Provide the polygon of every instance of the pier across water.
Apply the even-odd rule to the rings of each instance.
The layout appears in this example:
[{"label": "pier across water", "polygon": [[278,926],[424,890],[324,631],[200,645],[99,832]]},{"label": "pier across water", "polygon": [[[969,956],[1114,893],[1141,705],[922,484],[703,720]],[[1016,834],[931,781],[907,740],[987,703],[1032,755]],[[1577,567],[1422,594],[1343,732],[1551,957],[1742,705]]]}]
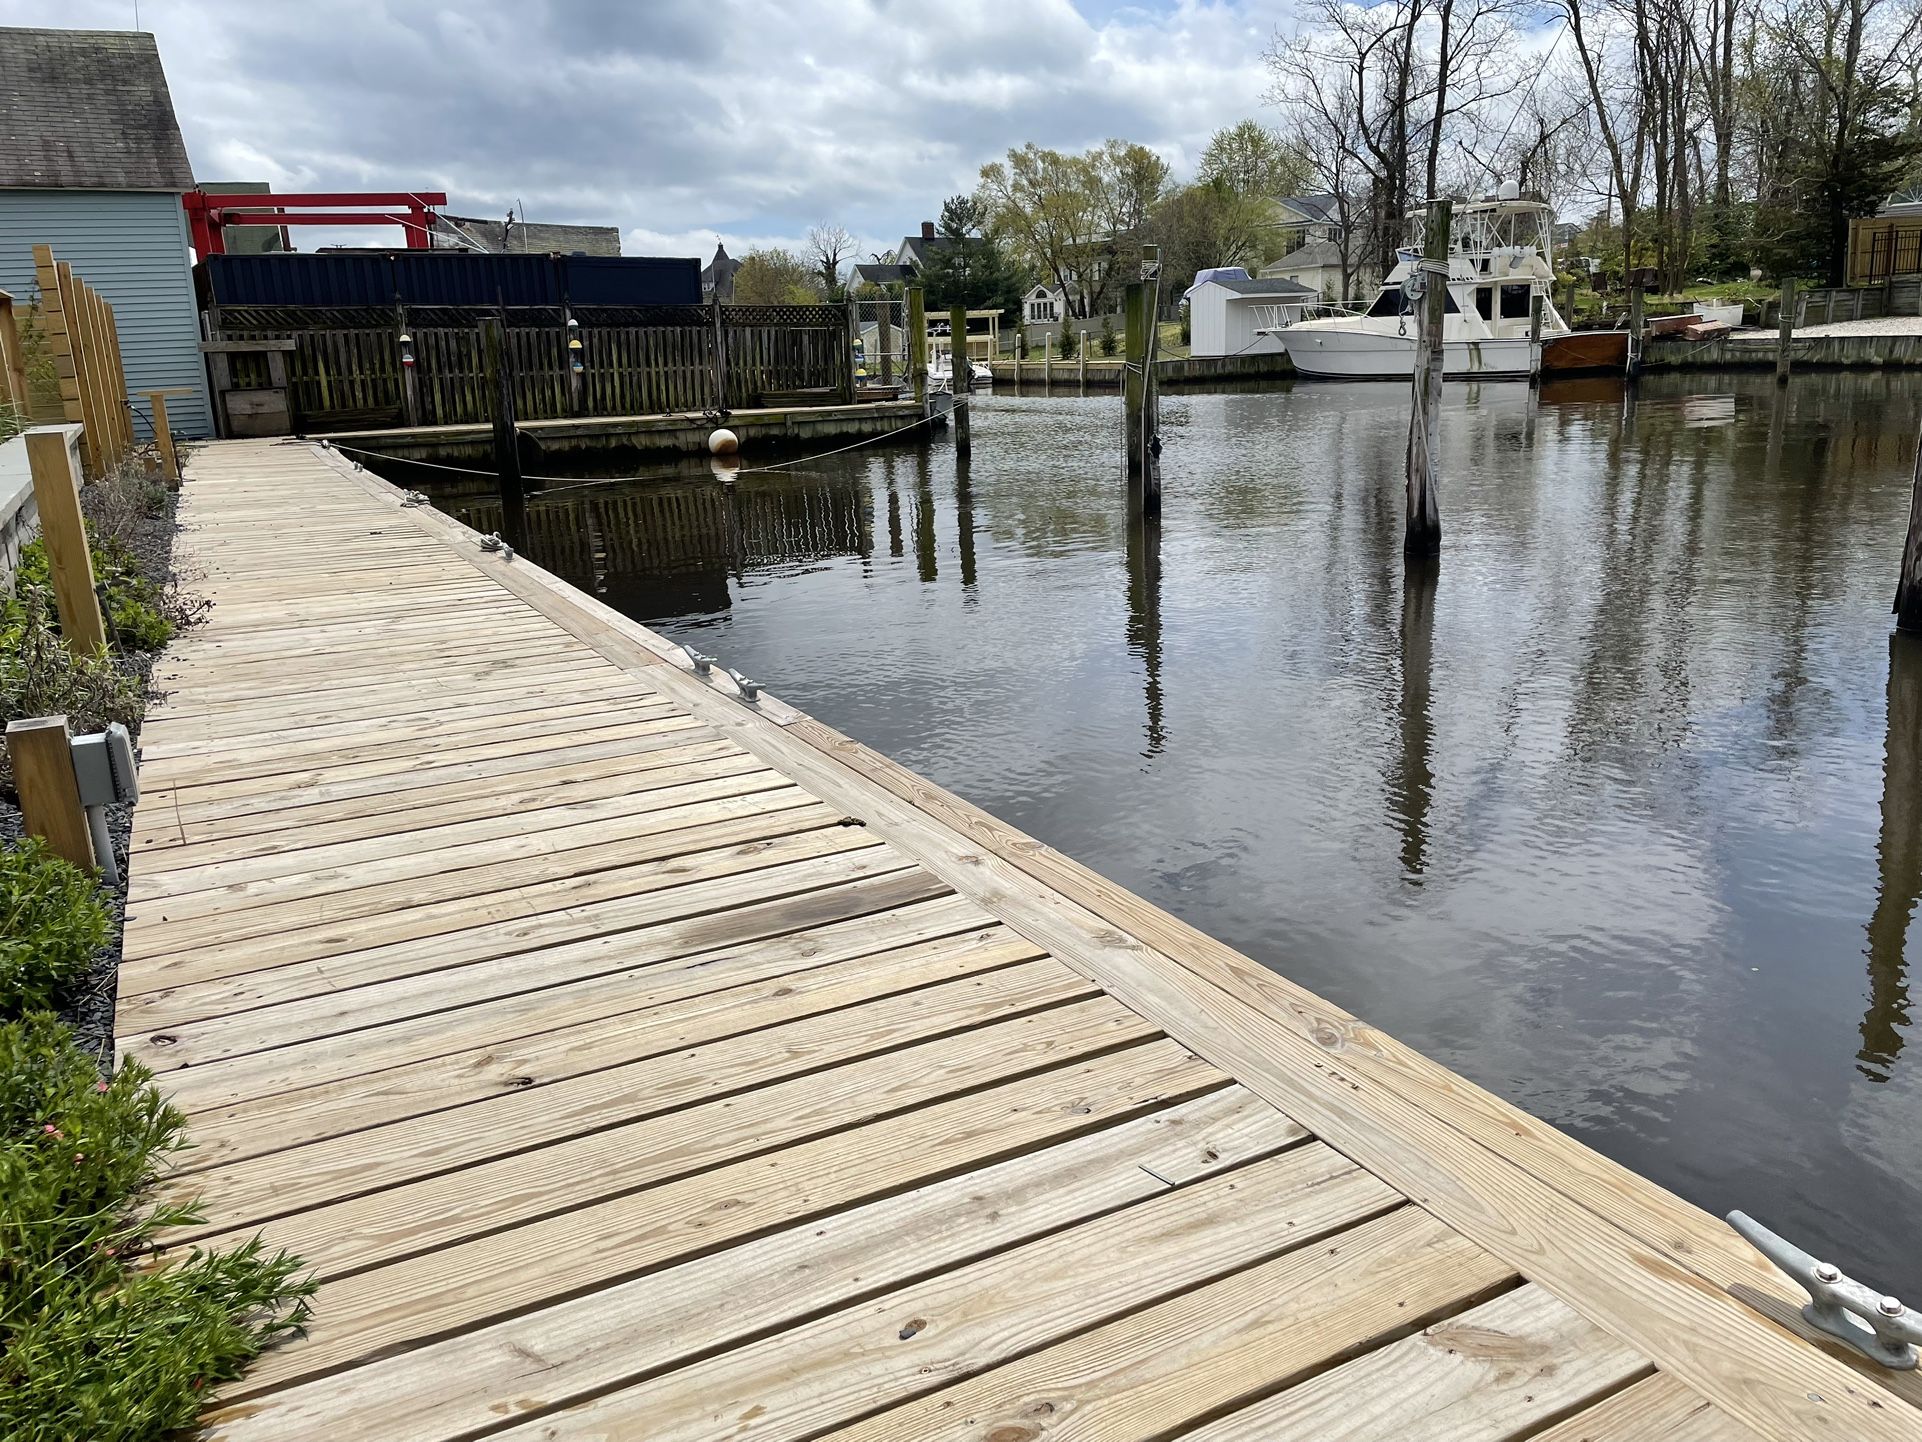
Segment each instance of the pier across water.
[{"label": "pier across water", "polygon": [[1799,1294],[1724,1225],[1187,925],[766,694],[750,703],[725,676],[521,559],[481,551],[476,536],[321,447],[240,441],[202,450],[185,481],[181,552],[216,607],[161,663],[167,699],[146,725],[119,1015],[120,1046],[157,1069],[199,1141],[172,1187],[201,1196],[206,1220],[174,1241],[264,1235],[303,1254],[322,1281],[310,1335],[264,1356],[210,1411],[213,1438],[449,1438],[1269,1439],[1293,1436],[1776,1439],[1922,1437],[1916,1374],[1869,1373],[1799,1321]]}]

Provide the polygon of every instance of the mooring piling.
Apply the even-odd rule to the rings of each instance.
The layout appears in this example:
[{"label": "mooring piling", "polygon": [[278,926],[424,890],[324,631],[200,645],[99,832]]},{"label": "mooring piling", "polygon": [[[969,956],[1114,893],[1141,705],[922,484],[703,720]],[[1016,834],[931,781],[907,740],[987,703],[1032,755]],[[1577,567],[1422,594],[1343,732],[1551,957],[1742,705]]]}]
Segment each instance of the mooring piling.
[{"label": "mooring piling", "polygon": [[909,284],[905,289],[907,312],[907,353],[913,397],[922,407],[925,416],[927,400],[927,330],[923,287],[917,284]]},{"label": "mooring piling", "polygon": [[1629,334],[1626,369],[1630,378],[1640,373],[1644,338],[1644,297],[1643,286],[1639,280],[1631,280],[1628,285],[1628,303],[1629,307],[1628,330]]},{"label": "mooring piling", "polygon": [[1791,276],[1782,279],[1778,321],[1778,330],[1775,378],[1778,385],[1785,385],[1790,377],[1791,363],[1791,351],[1796,305],[1794,292],[1795,282]]},{"label": "mooring piling", "polygon": [[1124,294],[1124,396],[1126,469],[1130,515],[1158,516],[1160,501],[1153,406],[1154,390],[1152,382],[1154,309],[1159,263],[1157,246],[1142,247],[1141,278],[1127,284]]},{"label": "mooring piling", "polygon": [[1445,198],[1429,202],[1423,259],[1414,273],[1423,281],[1415,304],[1416,330],[1410,429],[1406,457],[1406,521],[1404,552],[1411,559],[1439,554],[1441,535],[1438,496],[1439,423],[1444,367],[1443,334],[1453,202]]},{"label": "mooring piling", "polygon": [[893,367],[891,348],[893,341],[890,314],[891,301],[884,299],[876,302],[877,326],[877,350],[879,354],[879,379],[882,386],[891,388],[893,384]]},{"label": "mooring piling", "polygon": [[1532,296],[1530,305],[1529,356],[1529,382],[1532,388],[1541,384],[1542,364],[1542,334],[1545,298],[1539,291]]},{"label": "mooring piling", "polygon": [[967,311],[962,305],[950,308],[950,382],[954,438],[958,457],[965,458],[971,454],[971,367],[967,354]]},{"label": "mooring piling", "polygon": [[525,551],[526,523],[525,498],[519,454],[513,370],[506,346],[503,320],[497,317],[484,317],[480,326],[489,393],[492,403],[492,442],[502,516],[501,535],[517,551]]},{"label": "mooring piling", "polygon": [[1922,447],[1919,446],[1913,470],[1909,517],[1894,607],[1898,630],[1922,634]]}]

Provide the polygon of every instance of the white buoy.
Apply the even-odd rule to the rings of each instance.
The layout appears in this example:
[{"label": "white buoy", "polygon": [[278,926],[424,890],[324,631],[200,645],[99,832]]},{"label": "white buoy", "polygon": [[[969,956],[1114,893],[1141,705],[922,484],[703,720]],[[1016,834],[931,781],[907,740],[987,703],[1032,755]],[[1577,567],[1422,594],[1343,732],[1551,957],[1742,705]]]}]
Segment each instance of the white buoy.
[{"label": "white buoy", "polygon": [[708,448],[711,455],[731,455],[737,452],[739,447],[738,437],[731,429],[719,428],[712,431],[708,439]]}]

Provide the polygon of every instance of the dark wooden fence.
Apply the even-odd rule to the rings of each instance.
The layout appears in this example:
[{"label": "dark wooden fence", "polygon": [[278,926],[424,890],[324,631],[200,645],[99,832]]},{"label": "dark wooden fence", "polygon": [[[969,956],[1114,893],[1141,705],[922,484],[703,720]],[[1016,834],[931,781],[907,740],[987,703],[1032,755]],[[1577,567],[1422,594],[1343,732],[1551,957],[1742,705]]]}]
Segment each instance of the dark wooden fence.
[{"label": "dark wooden fence", "polygon": [[[853,356],[846,308],[823,306],[721,306],[718,333],[724,348],[725,398],[719,394],[714,308],[706,306],[598,307],[573,310],[583,370],[578,387],[570,382],[568,315],[554,309],[506,310],[506,339],[516,384],[516,407],[519,420],[699,412],[717,405],[743,410],[804,391],[826,401],[853,398]],[[297,427],[305,431],[486,422],[491,416],[479,321],[490,312],[440,308],[407,310],[228,307],[209,312],[209,328],[222,340],[294,339],[298,344],[289,358],[289,403]],[[411,383],[401,359],[404,334],[414,356]],[[235,385],[264,384],[258,377],[236,374]]]}]

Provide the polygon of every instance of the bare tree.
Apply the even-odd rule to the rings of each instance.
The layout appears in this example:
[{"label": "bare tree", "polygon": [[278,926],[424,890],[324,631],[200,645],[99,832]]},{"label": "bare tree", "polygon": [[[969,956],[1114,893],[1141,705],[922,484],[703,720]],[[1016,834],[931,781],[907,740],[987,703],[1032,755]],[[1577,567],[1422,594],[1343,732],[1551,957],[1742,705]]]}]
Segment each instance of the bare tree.
[{"label": "bare tree", "polygon": [[840,273],[843,262],[856,254],[857,239],[841,225],[824,223],[810,227],[806,235],[805,252],[821,279],[824,293],[831,298],[842,289]]}]

